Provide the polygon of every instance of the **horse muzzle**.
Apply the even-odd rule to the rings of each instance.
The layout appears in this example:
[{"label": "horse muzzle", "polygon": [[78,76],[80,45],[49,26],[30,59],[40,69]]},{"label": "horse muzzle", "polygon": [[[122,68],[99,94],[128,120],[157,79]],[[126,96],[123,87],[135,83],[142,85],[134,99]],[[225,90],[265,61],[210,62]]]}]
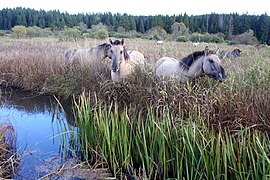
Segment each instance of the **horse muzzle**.
[{"label": "horse muzzle", "polygon": [[224,80],[220,74],[218,73],[216,74],[210,74],[209,76],[215,80],[219,82],[223,82]]},{"label": "horse muzzle", "polygon": [[115,67],[113,68],[112,69],[113,72],[118,72],[120,70],[116,67]]},{"label": "horse muzzle", "polygon": [[220,74],[216,75],[215,74],[214,79],[217,80],[219,82],[223,82],[224,80]]}]

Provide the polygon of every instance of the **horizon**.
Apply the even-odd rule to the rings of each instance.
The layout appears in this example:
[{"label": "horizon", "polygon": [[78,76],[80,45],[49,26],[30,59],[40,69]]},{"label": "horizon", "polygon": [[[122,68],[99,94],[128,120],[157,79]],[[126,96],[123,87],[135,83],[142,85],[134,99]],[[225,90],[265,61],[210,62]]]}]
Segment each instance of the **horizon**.
[{"label": "horizon", "polygon": [[189,16],[200,16],[214,14],[222,15],[222,14],[226,15],[233,14],[244,15],[248,15],[253,16],[253,15],[257,16],[261,16],[262,15],[267,14],[267,16],[269,16],[266,12],[261,14],[251,14],[247,12],[240,13],[236,12],[225,13],[221,13],[213,12],[205,14],[195,14],[197,15],[190,14],[192,15],[185,13],[187,12],[182,13],[167,15],[169,14],[165,14],[147,15],[134,15],[129,13],[123,12],[125,13],[114,12],[116,13],[110,12],[85,12],[71,13],[66,11],[62,11],[58,9],[52,9],[48,10],[40,8],[41,9],[37,9],[28,7],[23,7],[20,6],[16,7],[5,7],[1,9],[0,10],[0,11],[4,9],[13,9],[20,8],[29,9],[37,11],[47,11],[45,12],[52,11],[59,11],[61,13],[66,13],[70,15],[74,15],[83,14],[83,15],[90,14],[88,15],[95,14],[102,14],[111,13],[112,15],[119,14],[121,15],[126,14],[132,16],[160,16],[158,15],[165,16],[175,16],[187,14]]},{"label": "horizon", "polygon": [[[269,14],[270,10],[265,5],[269,0],[258,0],[257,3],[251,3],[244,0],[235,1],[231,0],[216,2],[214,3],[210,0],[201,1],[191,0],[186,2],[179,0],[171,0],[156,2],[153,0],[137,0],[136,2],[132,0],[115,0],[114,2],[110,1],[95,1],[95,4],[91,4],[91,0],[86,2],[90,5],[88,6],[84,5],[86,4],[84,0],[77,0],[75,4],[72,2],[62,2],[62,0],[55,1],[51,0],[44,1],[38,0],[12,0],[10,3],[10,0],[1,0],[0,9],[9,8],[17,8],[17,7],[33,9],[39,11],[39,10],[52,11],[58,11],[62,13],[77,14],[94,14],[99,13],[126,14],[136,16],[154,16],[158,15],[169,16],[185,14],[185,13],[189,16],[203,15],[210,14],[232,14],[236,13],[240,15],[246,14],[249,15],[256,15]],[[245,3],[245,7],[241,6]],[[199,7],[207,7],[205,8],[197,8]],[[230,5],[233,4],[234,6]]]}]

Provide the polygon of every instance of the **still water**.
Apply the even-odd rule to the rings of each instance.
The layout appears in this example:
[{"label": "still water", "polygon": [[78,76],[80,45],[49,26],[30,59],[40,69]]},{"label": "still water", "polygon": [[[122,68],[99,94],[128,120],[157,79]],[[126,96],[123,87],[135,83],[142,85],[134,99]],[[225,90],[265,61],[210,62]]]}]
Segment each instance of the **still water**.
[{"label": "still water", "polygon": [[2,89],[0,93],[0,123],[7,122],[13,125],[16,136],[16,149],[20,156],[20,160],[16,174],[14,179],[38,179],[55,170],[56,166],[60,166],[64,161],[63,159],[71,158],[73,155],[68,151],[71,140],[70,135],[71,133],[75,134],[76,129],[73,125],[74,120],[72,114],[71,106],[66,104],[65,113],[64,112],[56,101],[54,97],[34,95],[30,93],[17,90],[4,90]]}]

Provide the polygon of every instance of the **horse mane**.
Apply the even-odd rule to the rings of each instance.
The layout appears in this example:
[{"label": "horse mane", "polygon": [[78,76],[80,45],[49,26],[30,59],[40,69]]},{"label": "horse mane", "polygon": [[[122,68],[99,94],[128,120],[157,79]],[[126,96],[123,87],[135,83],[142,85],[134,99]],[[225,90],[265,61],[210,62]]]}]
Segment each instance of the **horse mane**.
[{"label": "horse mane", "polygon": [[233,50],[233,52],[238,53],[240,54],[241,52],[241,50],[237,48]]},{"label": "horse mane", "polygon": [[179,61],[180,67],[181,67],[185,70],[190,68],[190,67],[194,62],[195,61],[201,57],[205,55],[205,51],[197,51],[193,52],[192,54],[190,54]]},{"label": "horse mane", "polygon": [[[129,54],[128,54],[126,49],[124,45],[123,50],[124,48],[124,58],[125,60],[129,60],[130,58]],[[121,45],[121,41],[120,40],[117,40],[113,41],[112,45]]]},{"label": "horse mane", "polygon": [[111,47],[111,45],[107,43],[104,43],[97,46],[99,47],[97,48],[102,49],[106,49],[107,47]]},{"label": "horse mane", "polygon": [[107,55],[108,50],[110,49],[112,45],[108,43],[104,43],[97,46],[98,51],[99,50],[103,50]]}]

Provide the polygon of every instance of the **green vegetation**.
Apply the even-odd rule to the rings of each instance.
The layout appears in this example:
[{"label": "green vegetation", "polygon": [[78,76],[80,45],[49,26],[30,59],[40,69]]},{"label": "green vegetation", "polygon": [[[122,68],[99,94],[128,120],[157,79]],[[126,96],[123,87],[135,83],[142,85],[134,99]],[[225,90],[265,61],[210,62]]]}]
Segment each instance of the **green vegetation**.
[{"label": "green vegetation", "polygon": [[[67,13],[62,13],[56,10],[50,11],[28,9],[19,7],[13,9],[5,8],[0,10],[0,30],[11,30],[14,26],[37,27],[44,29],[48,29],[52,32],[57,35],[59,31],[70,28],[79,27],[84,27],[81,31],[83,34],[89,32],[84,32],[84,28],[92,28],[102,23],[110,33],[115,32],[119,33],[126,38],[130,38],[134,31],[140,34],[147,34],[155,29],[160,28],[159,33],[156,39],[161,37],[164,41],[164,34],[171,34],[173,40],[177,39],[180,36],[184,36],[188,37],[188,35],[193,33],[208,34],[223,34],[225,39],[224,40],[234,41],[235,36],[246,32],[251,29],[254,33],[254,35],[259,42],[262,43],[270,44],[270,18],[267,14],[257,15],[250,15],[246,14],[240,15],[236,13],[232,14],[209,14],[194,16],[189,16],[186,14],[182,14],[170,16],[164,16],[160,15],[156,16],[134,16],[126,14],[99,13],[89,14],[76,14],[72,15]],[[101,32],[98,32],[98,38],[106,38],[106,33],[103,29]],[[210,42],[220,42],[215,40]]]},{"label": "green vegetation", "polygon": [[12,176],[15,172],[18,161],[17,154],[13,151],[15,151],[15,132],[11,124],[7,123],[8,122],[4,122],[0,124],[0,178],[11,178]]},{"label": "green vegetation", "polygon": [[19,26],[15,26],[12,28],[12,32],[18,37],[25,37],[27,33],[26,28],[25,26],[17,25]]},{"label": "green vegetation", "polygon": [[[108,106],[104,106],[98,105],[93,109],[87,97],[82,95],[76,108],[79,131],[79,135],[81,138],[81,149],[84,157],[94,163],[98,163],[106,162],[115,175],[157,179],[175,178],[180,179],[268,179],[270,175],[269,144],[269,135],[251,128],[242,128],[236,131],[230,132],[215,128],[206,122],[198,115],[195,120],[192,116],[185,118],[176,116],[170,112],[169,108],[162,108],[155,110],[150,107],[144,110],[140,110],[136,113],[130,113],[129,107],[119,110],[117,104],[112,104]],[[185,109],[179,109],[180,113]]]},{"label": "green vegetation", "polygon": [[[192,43],[172,42],[167,42],[160,46],[154,41],[142,39],[127,39],[126,44],[128,50],[136,49],[144,54],[150,67],[145,70],[137,69],[135,73],[122,83],[111,82],[108,66],[110,62],[105,60],[93,65],[71,66],[65,66],[63,59],[63,53],[66,48],[74,46],[85,47],[93,47],[106,41],[99,40],[88,40],[73,42],[66,42],[55,39],[21,39],[15,39],[4,37],[6,45],[0,55],[1,86],[11,86],[40,93],[53,94],[57,96],[68,98],[74,97],[74,109],[78,131],[71,136],[79,139],[79,145],[73,140],[71,144],[79,148],[71,152],[74,153],[79,151],[82,159],[87,160],[90,166],[101,167],[109,167],[115,176],[120,176],[159,179],[172,178],[185,179],[269,179],[270,172],[269,147],[270,108],[269,104],[270,74],[270,51],[268,46],[259,48],[243,45],[238,46],[242,51],[241,56],[232,60],[222,59],[228,78],[222,83],[218,83],[207,77],[203,77],[181,84],[173,80],[166,83],[157,81],[152,75],[152,67],[155,61],[163,56],[175,57],[179,59],[196,50],[201,50],[205,48],[205,43],[200,43],[194,47]],[[233,47],[222,43],[218,44],[208,43],[209,48],[232,49]]]}]

